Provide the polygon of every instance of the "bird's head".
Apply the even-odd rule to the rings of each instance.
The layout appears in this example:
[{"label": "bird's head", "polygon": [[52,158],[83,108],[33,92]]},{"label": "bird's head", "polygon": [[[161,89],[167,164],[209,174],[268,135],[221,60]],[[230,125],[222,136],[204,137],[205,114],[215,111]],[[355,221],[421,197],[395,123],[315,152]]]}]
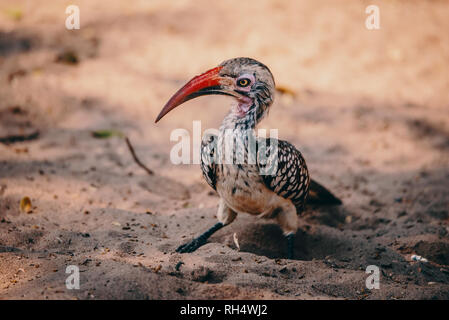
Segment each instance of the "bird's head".
[{"label": "bird's head", "polygon": [[178,106],[187,101],[200,96],[214,94],[226,95],[231,96],[236,99],[237,103],[233,105],[231,112],[236,119],[244,119],[252,116],[256,123],[261,120],[268,110],[273,101],[275,89],[274,79],[269,69],[263,64],[251,58],[235,58],[223,62],[218,66],[192,79],[174,94],[161,111],[156,120],[156,123],[169,112]]}]

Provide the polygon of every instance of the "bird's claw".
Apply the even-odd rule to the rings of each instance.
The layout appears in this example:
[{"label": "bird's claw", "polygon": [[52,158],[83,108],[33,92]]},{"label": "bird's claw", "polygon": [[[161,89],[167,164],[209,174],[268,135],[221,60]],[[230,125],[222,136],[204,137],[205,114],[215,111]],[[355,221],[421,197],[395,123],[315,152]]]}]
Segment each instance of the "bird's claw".
[{"label": "bird's claw", "polygon": [[176,249],[176,252],[181,253],[189,253],[193,252],[200,247],[206,243],[206,239],[196,238],[191,241],[180,246]]}]

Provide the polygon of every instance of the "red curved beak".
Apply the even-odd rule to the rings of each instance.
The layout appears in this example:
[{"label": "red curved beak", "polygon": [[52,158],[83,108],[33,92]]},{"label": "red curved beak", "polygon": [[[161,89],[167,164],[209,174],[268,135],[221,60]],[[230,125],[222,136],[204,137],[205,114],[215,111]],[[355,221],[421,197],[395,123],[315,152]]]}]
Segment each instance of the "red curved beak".
[{"label": "red curved beak", "polygon": [[208,71],[192,79],[174,94],[171,98],[166,104],[157,117],[155,121],[156,123],[169,112],[178,106],[187,101],[199,96],[211,94],[229,94],[221,88],[220,82],[223,78],[219,76],[219,71],[223,68],[219,66]]}]

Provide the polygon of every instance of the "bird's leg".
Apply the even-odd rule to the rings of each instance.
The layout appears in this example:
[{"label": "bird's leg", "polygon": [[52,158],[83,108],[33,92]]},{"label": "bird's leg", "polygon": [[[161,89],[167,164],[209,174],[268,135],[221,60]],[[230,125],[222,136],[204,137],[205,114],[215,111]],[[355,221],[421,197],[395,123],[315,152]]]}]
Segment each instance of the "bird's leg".
[{"label": "bird's leg", "polygon": [[297,230],[298,226],[298,221],[297,210],[293,204],[289,200],[288,202],[284,202],[278,213],[276,217],[278,222],[286,237],[287,241],[287,259],[293,259],[294,253],[294,236]]},{"label": "bird's leg", "polygon": [[198,237],[187,243],[180,246],[176,249],[176,252],[183,253],[189,253],[194,251],[206,243],[208,238],[213,234],[224,226],[232,222],[238,214],[228,207],[221,198],[220,201],[217,213],[217,217],[219,222]]},{"label": "bird's leg", "polygon": [[214,233],[220,229],[224,226],[223,223],[219,222],[198,237],[187,243],[180,246],[176,249],[176,252],[183,253],[189,253],[194,251],[206,243],[207,239]]}]

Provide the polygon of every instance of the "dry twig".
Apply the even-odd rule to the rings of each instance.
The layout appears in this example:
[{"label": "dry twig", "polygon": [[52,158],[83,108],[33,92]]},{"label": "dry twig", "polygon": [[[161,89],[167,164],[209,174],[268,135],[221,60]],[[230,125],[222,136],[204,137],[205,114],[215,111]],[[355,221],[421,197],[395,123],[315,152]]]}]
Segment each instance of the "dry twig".
[{"label": "dry twig", "polygon": [[125,137],[125,140],[133,158],[137,164],[138,165],[143,169],[150,175],[153,175],[154,173],[152,170],[147,167],[141,162],[137,156],[131,143],[128,137]]}]

